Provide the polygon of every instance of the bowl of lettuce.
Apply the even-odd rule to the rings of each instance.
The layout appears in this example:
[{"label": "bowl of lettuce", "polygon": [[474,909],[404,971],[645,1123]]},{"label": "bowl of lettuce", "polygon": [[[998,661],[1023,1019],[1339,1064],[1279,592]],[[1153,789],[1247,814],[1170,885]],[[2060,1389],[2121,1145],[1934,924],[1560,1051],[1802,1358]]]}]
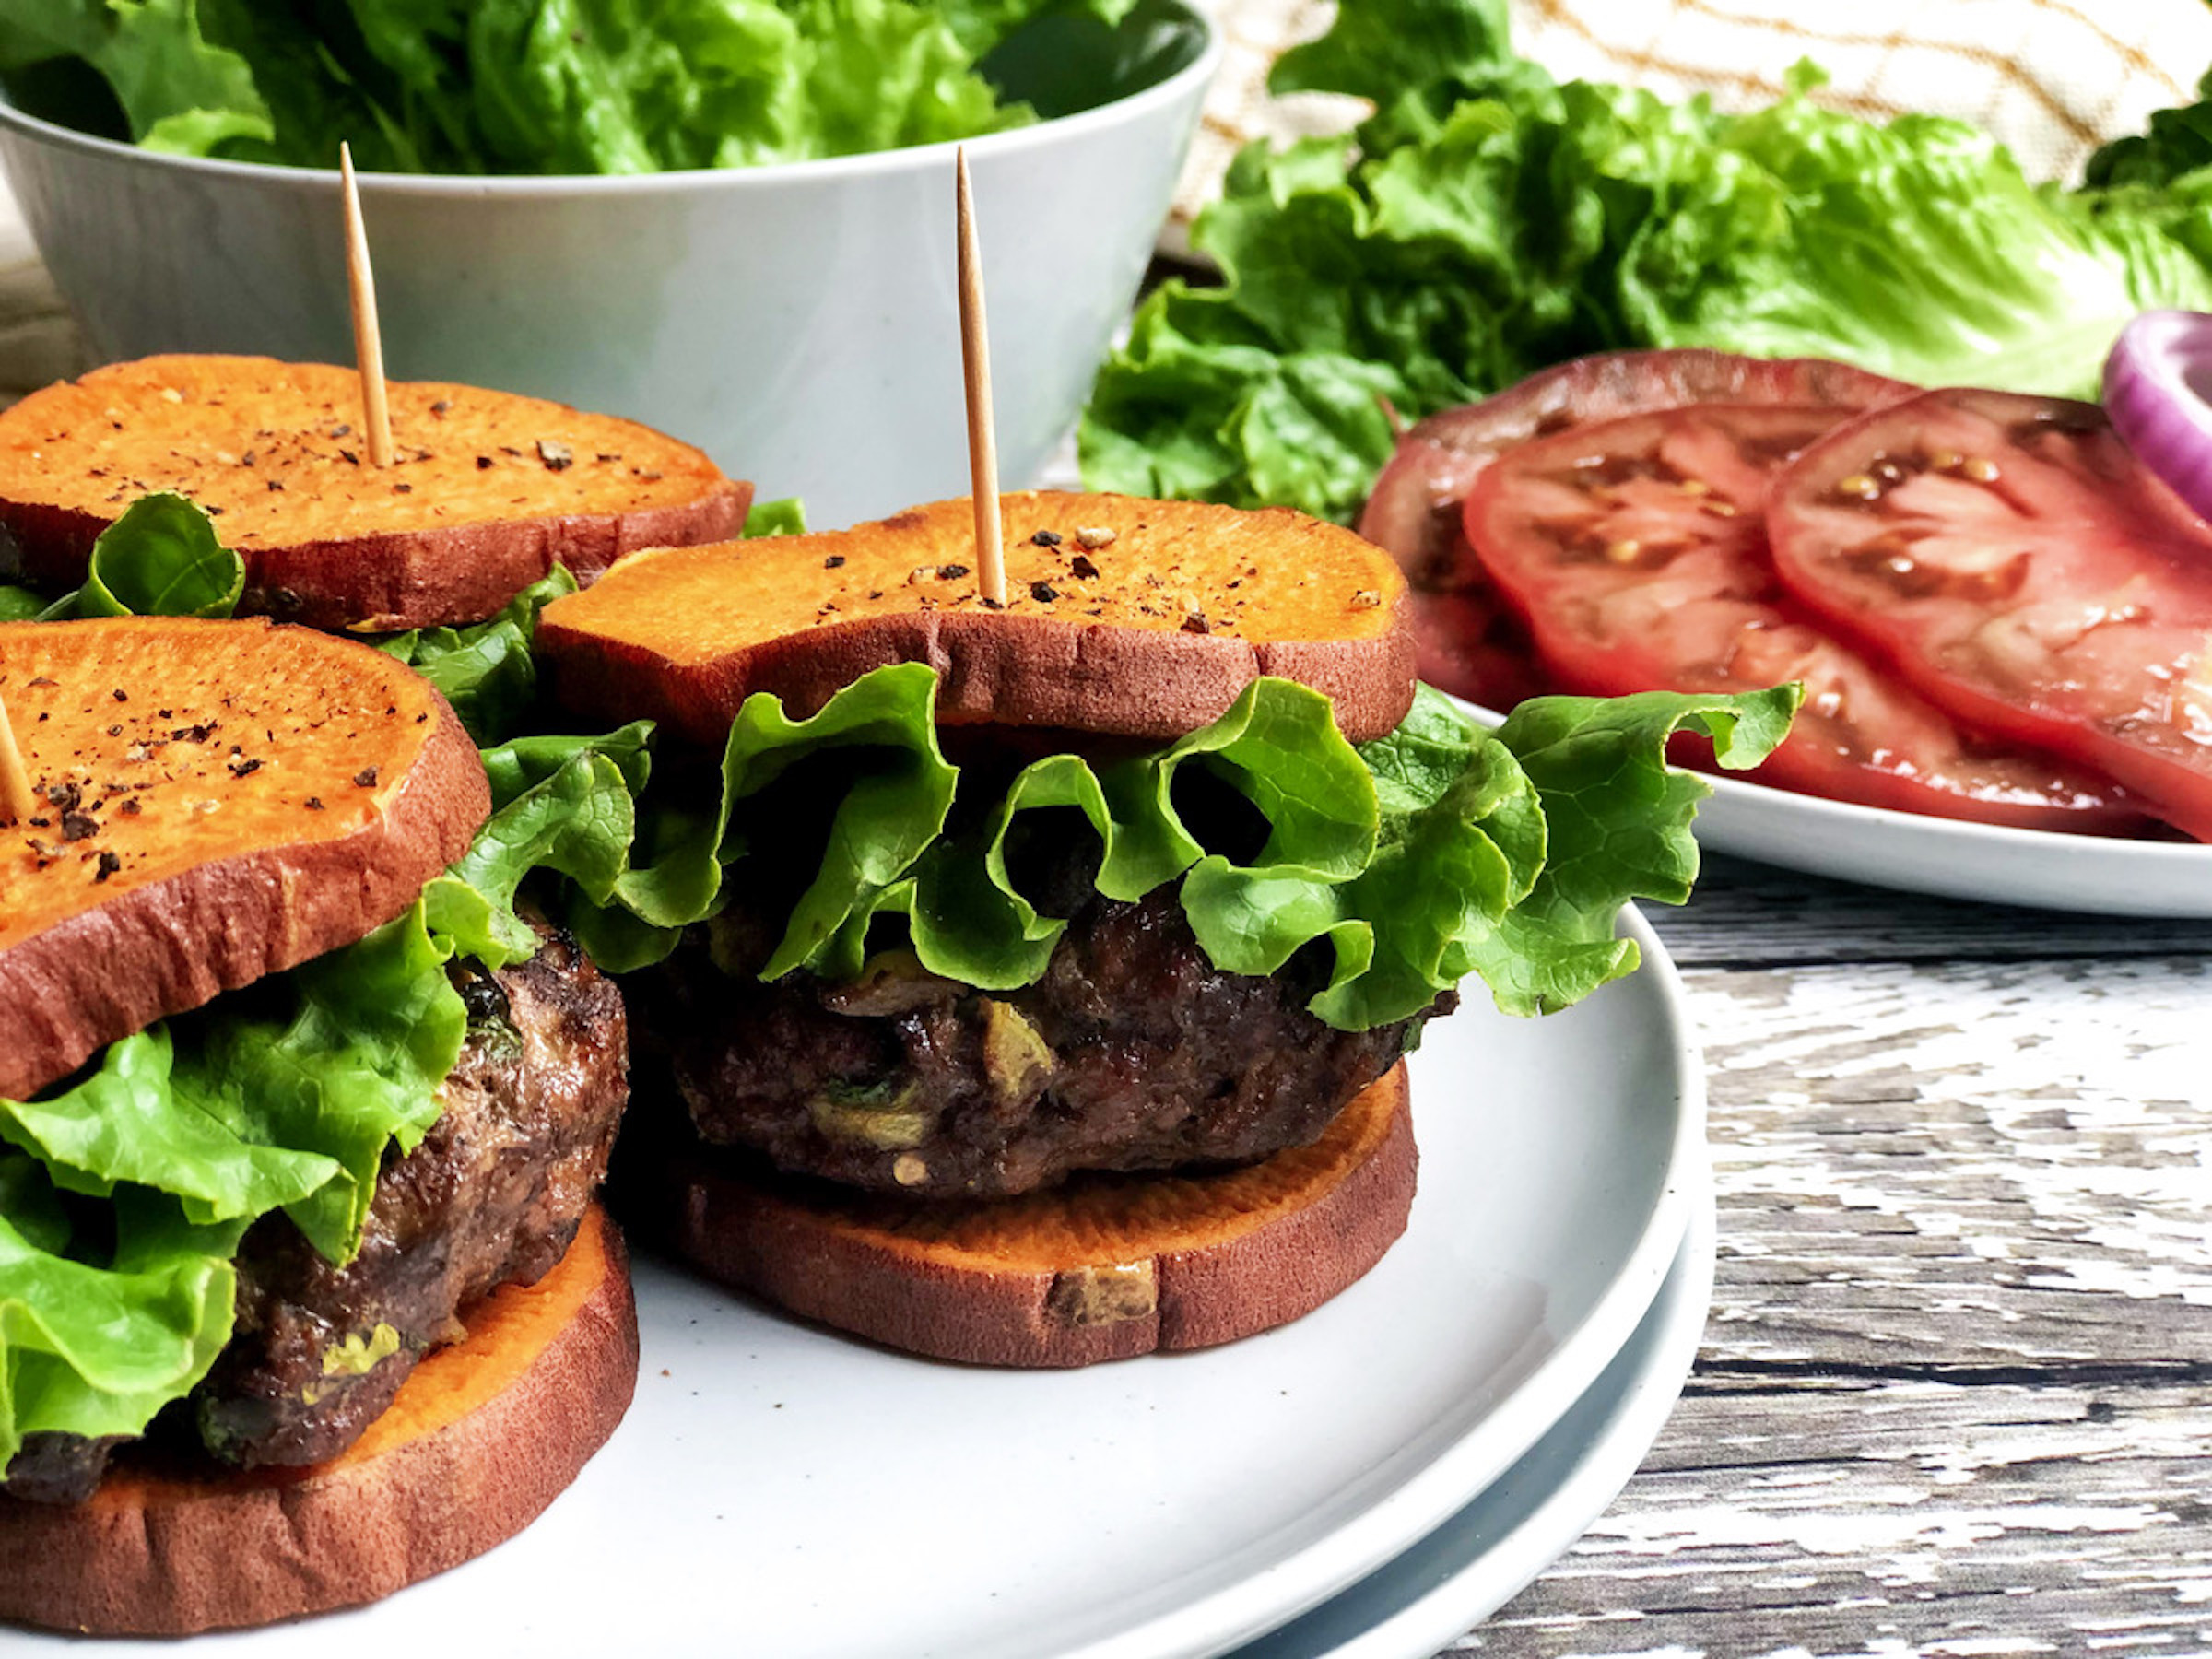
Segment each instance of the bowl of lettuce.
[{"label": "bowl of lettuce", "polygon": [[966,489],[952,218],[952,150],[968,146],[984,253],[1002,470],[1026,482],[1072,425],[1109,341],[1135,299],[1220,51],[1211,25],[1183,0],[454,0],[249,6],[239,0],[0,0],[0,159],[55,279],[101,359],[199,349],[342,362],[352,358],[335,151],[352,145],[375,262],[387,369],[395,377],[483,383],[641,419],[695,443],[771,496],[804,495],[818,524],[835,525]]}]

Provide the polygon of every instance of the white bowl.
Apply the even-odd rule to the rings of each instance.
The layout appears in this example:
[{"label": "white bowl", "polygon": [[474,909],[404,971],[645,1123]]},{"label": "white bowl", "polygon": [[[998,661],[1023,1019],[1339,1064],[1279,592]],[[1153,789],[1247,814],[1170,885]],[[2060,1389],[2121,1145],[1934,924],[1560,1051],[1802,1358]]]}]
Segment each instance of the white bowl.
[{"label": "white bowl", "polygon": [[[704,448],[732,475],[754,479],[762,499],[803,495],[817,526],[833,526],[968,490],[953,238],[952,145],[752,169],[614,177],[473,177],[363,174],[359,183],[373,254],[387,367],[394,378],[475,382],[638,418]],[[968,143],[986,281],[1001,474],[1008,488],[1030,482],[1073,422],[1112,335],[1133,303],[1221,50],[1210,23],[1179,0],[1149,0],[1115,35],[1054,19],[1003,47],[1006,83],[1050,111],[1110,72],[1143,88],[1112,102]],[[53,274],[103,360],[175,350],[249,352],[302,360],[352,361],[336,172],[178,158],[63,129],[0,103],[0,157]]]}]

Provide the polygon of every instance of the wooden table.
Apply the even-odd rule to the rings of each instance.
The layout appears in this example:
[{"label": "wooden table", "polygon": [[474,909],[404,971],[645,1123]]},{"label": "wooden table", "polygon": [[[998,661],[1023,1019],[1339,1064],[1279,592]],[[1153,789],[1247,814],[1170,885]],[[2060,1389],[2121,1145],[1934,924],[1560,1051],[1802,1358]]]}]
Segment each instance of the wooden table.
[{"label": "wooden table", "polygon": [[1684,973],[1707,1055],[1719,1213],[1718,1281],[1703,1347],[1680,1406],[1642,1470],[1570,1556],[1455,1650],[1508,1655],[1937,1655],[2212,1653],[2212,924],[2101,919],[1951,903],[1837,884],[1715,857],[1688,908],[1647,910]]}]

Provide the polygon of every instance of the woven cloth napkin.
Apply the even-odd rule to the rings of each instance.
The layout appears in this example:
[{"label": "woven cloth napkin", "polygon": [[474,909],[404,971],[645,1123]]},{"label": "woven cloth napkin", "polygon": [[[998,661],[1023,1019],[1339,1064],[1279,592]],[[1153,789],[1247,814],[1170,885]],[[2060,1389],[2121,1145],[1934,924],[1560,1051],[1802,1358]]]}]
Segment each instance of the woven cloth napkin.
[{"label": "woven cloth napkin", "polygon": [[[1912,110],[1954,116],[1982,126],[2012,149],[2031,177],[2074,181],[2091,150],[2110,138],[2140,130],[2151,111],[2194,100],[2195,81],[2212,64],[2212,6],[2197,0],[1512,0],[1513,46],[1559,76],[1632,84],[1673,99],[1707,91],[1722,108],[1741,109],[1773,101],[1791,65],[1809,56],[1832,77],[1814,97],[1824,105],[1879,120]],[[1235,149],[1255,137],[1287,138],[1343,131],[1364,112],[1357,100],[1311,95],[1268,100],[1265,74],[1283,49],[1324,31],[1336,8],[1325,0],[1218,0],[1211,9],[1224,29],[1226,56],[1175,204],[1176,232],[1214,195]]]}]

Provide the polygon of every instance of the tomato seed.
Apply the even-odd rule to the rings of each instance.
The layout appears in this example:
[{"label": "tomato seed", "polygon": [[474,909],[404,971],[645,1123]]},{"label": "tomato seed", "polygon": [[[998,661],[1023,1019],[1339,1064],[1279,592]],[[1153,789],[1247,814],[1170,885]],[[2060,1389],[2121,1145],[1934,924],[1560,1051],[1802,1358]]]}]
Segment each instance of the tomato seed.
[{"label": "tomato seed", "polygon": [[1866,500],[1877,500],[1882,495],[1882,487],[1877,479],[1867,474],[1852,474],[1839,480],[1834,488],[1839,495]]}]

